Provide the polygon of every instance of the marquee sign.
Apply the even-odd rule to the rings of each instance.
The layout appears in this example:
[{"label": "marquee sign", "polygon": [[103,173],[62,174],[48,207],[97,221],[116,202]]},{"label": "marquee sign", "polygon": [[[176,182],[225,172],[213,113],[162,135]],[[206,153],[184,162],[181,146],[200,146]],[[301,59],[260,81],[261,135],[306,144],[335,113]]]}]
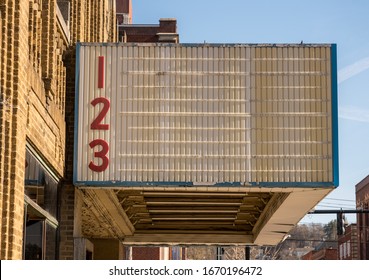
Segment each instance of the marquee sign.
[{"label": "marquee sign", "polygon": [[123,186],[140,185],[224,185],[333,186],[338,184],[337,107],[337,82],[335,45],[207,45],[155,44],[79,44],[77,48],[77,81],[74,165],[74,184],[79,185],[119,185]]}]

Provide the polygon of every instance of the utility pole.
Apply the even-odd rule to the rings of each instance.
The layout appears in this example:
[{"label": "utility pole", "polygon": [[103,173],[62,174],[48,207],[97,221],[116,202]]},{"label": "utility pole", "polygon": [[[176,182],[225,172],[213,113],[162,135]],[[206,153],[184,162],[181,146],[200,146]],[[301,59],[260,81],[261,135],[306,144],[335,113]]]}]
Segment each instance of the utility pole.
[{"label": "utility pole", "polygon": [[310,214],[329,214],[346,213],[354,214],[361,213],[369,213],[369,209],[364,209],[348,210],[344,210],[340,209],[338,210],[314,210],[307,213]]},{"label": "utility pole", "polygon": [[245,246],[245,260],[250,260],[250,248],[251,250],[250,246]]},{"label": "utility pole", "polygon": [[345,233],[344,222],[344,215],[345,213],[349,214],[368,213],[369,213],[369,209],[364,209],[348,210],[344,210],[341,209],[337,210],[314,210],[308,213],[311,214],[336,214],[337,216],[337,235],[342,235]]}]

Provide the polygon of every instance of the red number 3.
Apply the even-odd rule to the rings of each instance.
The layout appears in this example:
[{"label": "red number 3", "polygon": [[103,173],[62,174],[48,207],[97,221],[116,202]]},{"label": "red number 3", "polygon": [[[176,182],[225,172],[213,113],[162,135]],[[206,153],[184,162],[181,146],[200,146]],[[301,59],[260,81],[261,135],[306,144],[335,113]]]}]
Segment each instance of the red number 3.
[{"label": "red number 3", "polygon": [[105,171],[107,169],[109,162],[109,158],[106,156],[109,150],[109,146],[107,142],[101,139],[96,139],[92,141],[91,141],[89,145],[92,149],[96,146],[99,145],[103,148],[100,151],[94,152],[94,157],[96,158],[100,158],[102,159],[102,163],[99,165],[97,165],[91,161],[90,160],[89,167],[92,171],[99,172]]},{"label": "red number 3", "polygon": [[[92,160],[91,162],[90,160],[89,167],[92,171],[98,172],[102,172],[106,170],[109,164],[109,159],[107,156],[109,149],[109,144],[105,140],[99,139],[95,139],[90,142],[89,145],[92,149],[97,146],[101,146],[101,150],[94,152],[94,158],[100,158],[102,161],[100,165],[95,164]],[[106,98],[102,97],[98,97],[91,101],[91,105],[95,107],[97,104],[102,103],[103,107],[98,115],[92,122],[90,128],[94,130],[109,130],[109,124],[103,124],[102,122],[108,112],[110,108],[110,101]]]}]

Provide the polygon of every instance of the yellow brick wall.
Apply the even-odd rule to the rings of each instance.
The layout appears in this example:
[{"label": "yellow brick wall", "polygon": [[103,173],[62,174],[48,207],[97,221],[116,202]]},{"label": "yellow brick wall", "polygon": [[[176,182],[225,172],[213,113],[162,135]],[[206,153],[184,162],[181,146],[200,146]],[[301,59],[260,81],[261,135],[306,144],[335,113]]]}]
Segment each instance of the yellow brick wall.
[{"label": "yellow brick wall", "polygon": [[102,0],[98,1],[92,0],[71,0],[71,25],[72,41],[73,43],[80,42],[115,42],[117,37],[117,32],[115,12],[115,1],[107,0]]},{"label": "yellow brick wall", "polygon": [[20,259],[22,255],[23,219],[24,203],[24,185],[25,151],[26,136],[25,131],[27,114],[26,101],[26,97],[28,90],[27,74],[28,56],[28,36],[21,36],[28,33],[28,22],[29,0],[23,0],[16,1],[8,0],[3,0],[0,2],[1,10],[1,23],[2,31],[1,40],[0,93],[1,104],[0,111],[0,183],[1,187],[0,198],[0,242],[1,246],[0,255],[0,259]]},{"label": "yellow brick wall", "polygon": [[[57,17],[57,0],[0,0],[0,222],[0,259],[22,259],[22,252],[24,209],[24,179],[26,143],[34,149],[48,166],[60,179],[71,176],[65,174],[66,166],[66,136],[73,137],[73,124],[65,122],[66,114],[65,109],[66,99],[74,94],[73,89],[66,93],[67,71],[74,71],[73,65],[68,69],[63,60],[64,53],[73,51],[74,42],[83,41],[95,41],[110,42],[115,41],[116,36],[115,17],[115,0],[96,1],[92,0],[70,0],[71,9],[70,42],[63,36]],[[73,231],[73,221],[60,220],[60,229],[67,229],[66,234],[61,230],[62,239],[70,240],[70,235]],[[69,203],[68,216],[73,215],[73,187],[69,186],[71,194],[63,200]],[[65,255],[71,254],[72,247]],[[75,76],[69,72],[68,77]]]}]

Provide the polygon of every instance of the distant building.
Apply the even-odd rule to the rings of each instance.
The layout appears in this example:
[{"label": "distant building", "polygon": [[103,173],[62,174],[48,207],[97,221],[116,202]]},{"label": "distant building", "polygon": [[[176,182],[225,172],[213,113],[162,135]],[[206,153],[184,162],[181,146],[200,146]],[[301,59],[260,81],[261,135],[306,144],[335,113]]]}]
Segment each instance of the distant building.
[{"label": "distant building", "polygon": [[319,250],[315,250],[311,251],[302,257],[303,260],[337,260],[337,249],[333,248],[323,248]]},{"label": "distant building", "polygon": [[306,260],[336,260],[338,259],[338,255],[337,242],[327,241],[329,242],[323,242],[316,246],[314,250],[311,251],[305,255],[301,257],[301,259]]},{"label": "distant building", "polygon": [[164,18],[159,20],[159,24],[124,24],[118,25],[119,37],[119,41],[124,43],[135,42],[153,43],[157,42],[166,43],[179,43],[179,36],[177,32],[177,23],[176,19],[170,18]]},{"label": "distant building", "polygon": [[353,260],[358,259],[358,244],[357,225],[355,224],[351,224],[347,226],[345,226],[345,230],[344,235],[339,236],[338,239],[338,258],[341,260]]},{"label": "distant building", "polygon": [[294,259],[303,259],[303,257],[313,251],[314,251],[314,248],[310,247],[306,247],[302,248],[296,248],[293,250],[291,250],[290,256]]},{"label": "distant building", "polygon": [[130,0],[116,0],[116,13],[117,21],[118,25],[129,24],[133,23],[132,22],[132,1]]},{"label": "distant building", "polygon": [[[362,260],[369,260],[369,213],[357,213],[357,220],[358,242],[358,249],[359,253],[358,258]],[[369,208],[369,175],[356,185],[356,201],[357,209],[368,210]]]},{"label": "distant building", "polygon": [[158,42],[165,43],[179,43],[179,36],[177,32],[177,23],[176,19],[170,18],[164,18],[159,20],[159,24],[132,24],[132,7],[131,0],[117,0],[117,11],[118,33],[118,41],[127,43],[131,42],[138,43],[138,42],[143,43],[154,43]]},{"label": "distant building", "polygon": [[186,248],[174,246],[172,247],[127,247],[126,252],[126,259],[133,260],[184,260],[186,253]]}]

